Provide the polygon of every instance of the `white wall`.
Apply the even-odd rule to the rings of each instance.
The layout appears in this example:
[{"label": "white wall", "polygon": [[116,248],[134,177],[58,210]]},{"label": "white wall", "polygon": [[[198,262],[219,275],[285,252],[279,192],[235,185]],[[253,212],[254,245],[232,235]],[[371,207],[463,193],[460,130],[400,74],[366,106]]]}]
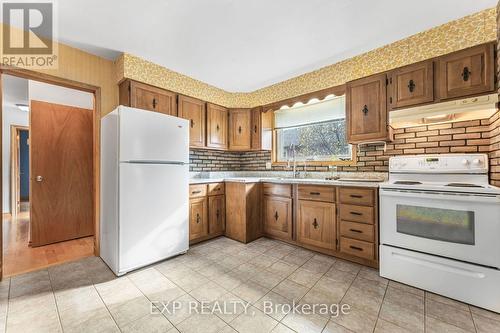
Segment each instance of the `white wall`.
[{"label": "white wall", "polygon": [[11,165],[10,161],[11,147],[11,125],[29,126],[29,113],[20,110],[16,107],[7,105],[3,105],[2,152],[2,161],[3,169],[2,180],[3,188],[3,213],[10,213],[10,189]]},{"label": "white wall", "polygon": [[40,82],[29,80],[29,101],[34,100],[47,102],[83,108],[89,109],[93,109],[94,101],[94,96],[90,93]]}]

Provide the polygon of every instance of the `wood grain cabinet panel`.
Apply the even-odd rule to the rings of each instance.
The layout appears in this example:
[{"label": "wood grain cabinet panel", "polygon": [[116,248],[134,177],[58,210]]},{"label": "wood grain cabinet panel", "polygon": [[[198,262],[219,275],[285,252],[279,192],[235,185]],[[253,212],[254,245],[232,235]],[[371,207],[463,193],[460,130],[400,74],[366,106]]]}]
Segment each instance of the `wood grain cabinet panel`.
[{"label": "wood grain cabinet panel", "polygon": [[207,197],[198,198],[190,199],[190,204],[189,202],[190,209],[189,238],[191,240],[193,240],[204,237],[208,235],[207,206]]},{"label": "wood grain cabinet panel", "polygon": [[389,107],[391,110],[396,108],[407,107],[415,105],[433,102],[434,98],[434,77],[433,72],[434,62],[431,60],[427,61],[399,68],[389,73]]},{"label": "wood grain cabinet panel", "polygon": [[203,197],[207,195],[207,185],[205,184],[193,184],[189,186],[189,196],[190,198]]},{"label": "wood grain cabinet panel", "polygon": [[264,196],[263,201],[263,231],[267,234],[281,239],[290,240],[292,239],[292,199],[290,198],[268,196]]},{"label": "wood grain cabinet panel", "polygon": [[263,191],[264,195],[291,197],[292,195],[292,185],[288,184],[265,183],[264,183],[263,186]]},{"label": "wood grain cabinet panel", "polygon": [[345,187],[341,187],[339,190],[339,198],[341,203],[357,205],[368,206],[374,206],[376,197],[376,190],[367,188]]},{"label": "wood grain cabinet panel", "polygon": [[359,206],[355,205],[339,204],[339,215],[341,219],[349,221],[357,222],[361,223],[374,224],[375,221],[374,216],[374,208],[372,207]]},{"label": "wood grain cabinet panel", "polygon": [[335,187],[331,186],[306,185],[305,185],[298,185],[298,199],[312,200],[314,201],[335,202]]},{"label": "wood grain cabinet panel", "polygon": [[341,236],[345,236],[346,237],[365,241],[370,242],[375,242],[374,231],[374,226],[369,224],[360,223],[352,222],[341,220],[340,223],[340,232]]},{"label": "wood grain cabinet panel", "polygon": [[207,147],[214,148],[223,149],[227,149],[228,145],[228,109],[224,108],[224,107],[209,103],[207,103]]},{"label": "wood grain cabinet panel", "polygon": [[251,109],[231,109],[229,115],[229,149],[238,151],[251,150]]},{"label": "wood grain cabinet panel", "polygon": [[205,147],[205,135],[206,117],[206,113],[205,102],[197,99],[185,96],[180,95],[178,103],[178,116],[182,118],[186,119],[190,121],[190,147]]},{"label": "wood grain cabinet panel", "polygon": [[225,195],[217,195],[215,196],[209,196],[208,200],[209,222],[209,234],[214,236],[223,234],[225,229]]},{"label": "wood grain cabinet panel", "polygon": [[251,110],[251,149],[254,150],[258,150],[262,149],[262,107],[256,107]]},{"label": "wood grain cabinet panel", "polygon": [[439,91],[441,99],[445,99],[462,97],[494,91],[495,86],[494,53],[494,43],[490,43],[469,48],[440,57],[438,61],[439,77]]},{"label": "wood grain cabinet panel", "polygon": [[225,184],[223,183],[211,183],[209,184],[208,185],[208,195],[220,195],[225,193]]},{"label": "wood grain cabinet panel", "polygon": [[141,109],[163,113],[168,115],[177,116],[176,98],[176,94],[172,92],[145,84],[131,80],[126,80],[120,84],[119,91],[119,103],[122,105]]},{"label": "wood grain cabinet panel", "polygon": [[387,121],[386,73],[364,78],[347,83],[346,92],[346,118],[348,142],[355,143],[370,141],[384,141],[388,139]]},{"label": "wood grain cabinet panel", "polygon": [[336,248],[336,227],[335,204],[315,201],[298,200],[298,205],[297,210],[298,214],[297,221],[297,240],[301,243],[326,249],[333,250]]}]

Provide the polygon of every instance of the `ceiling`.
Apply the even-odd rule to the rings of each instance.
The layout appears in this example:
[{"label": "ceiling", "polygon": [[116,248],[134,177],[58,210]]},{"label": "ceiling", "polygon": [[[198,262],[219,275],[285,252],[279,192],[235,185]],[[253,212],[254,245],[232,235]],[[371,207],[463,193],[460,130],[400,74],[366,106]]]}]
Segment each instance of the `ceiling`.
[{"label": "ceiling", "polygon": [[230,92],[249,92],[342,60],[403,38],[441,24],[496,5],[497,0],[420,0],[416,1],[386,0],[161,0],[139,1],[135,0],[58,0],[58,34],[61,41],[104,57],[114,58],[121,52],[127,52]]}]

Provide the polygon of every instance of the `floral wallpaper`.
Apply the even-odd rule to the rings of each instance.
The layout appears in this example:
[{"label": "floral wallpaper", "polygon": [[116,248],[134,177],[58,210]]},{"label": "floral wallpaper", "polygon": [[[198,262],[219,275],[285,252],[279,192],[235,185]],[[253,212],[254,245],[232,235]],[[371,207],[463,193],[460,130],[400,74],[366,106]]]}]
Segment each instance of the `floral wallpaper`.
[{"label": "floral wallpaper", "polygon": [[275,102],[307,93],[342,84],[351,80],[381,72],[487,42],[496,40],[496,8],[491,8],[450,22],[390,44],[322,68],[258,90],[250,93],[231,93],[132,55],[126,53],[116,61],[117,82],[125,77],[183,94],[228,107],[252,107]]}]

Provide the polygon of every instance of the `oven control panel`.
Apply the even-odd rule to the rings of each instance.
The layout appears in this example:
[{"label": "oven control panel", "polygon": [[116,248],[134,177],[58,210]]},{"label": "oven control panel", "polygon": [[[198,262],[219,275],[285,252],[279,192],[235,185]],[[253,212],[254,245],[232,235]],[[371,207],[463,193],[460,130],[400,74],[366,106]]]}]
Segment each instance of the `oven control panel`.
[{"label": "oven control panel", "polygon": [[440,155],[427,155],[405,156],[399,156],[391,157],[389,161],[389,172],[412,173],[488,173],[488,158],[486,154],[442,154]]}]

